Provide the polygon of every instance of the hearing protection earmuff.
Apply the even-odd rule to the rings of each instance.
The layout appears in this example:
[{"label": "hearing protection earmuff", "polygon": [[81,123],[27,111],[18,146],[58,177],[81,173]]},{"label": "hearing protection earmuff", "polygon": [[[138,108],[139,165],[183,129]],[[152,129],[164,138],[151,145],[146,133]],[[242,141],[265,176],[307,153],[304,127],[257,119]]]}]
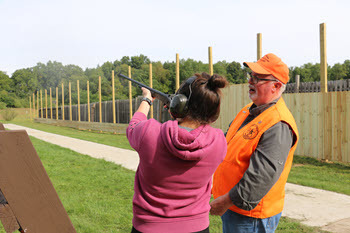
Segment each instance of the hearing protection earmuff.
[{"label": "hearing protection earmuff", "polygon": [[192,92],[192,88],[191,86],[192,84],[196,79],[198,77],[195,76],[188,78],[184,84],[189,86],[189,94],[188,98],[186,95],[176,93],[171,100],[169,109],[171,114],[174,118],[184,118],[186,115],[188,111],[188,104],[191,97]]}]

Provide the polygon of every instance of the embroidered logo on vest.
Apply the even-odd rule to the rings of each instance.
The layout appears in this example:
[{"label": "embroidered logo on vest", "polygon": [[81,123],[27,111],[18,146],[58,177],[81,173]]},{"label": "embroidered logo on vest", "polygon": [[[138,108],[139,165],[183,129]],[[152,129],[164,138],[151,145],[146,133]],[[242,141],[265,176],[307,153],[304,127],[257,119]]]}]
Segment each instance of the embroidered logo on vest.
[{"label": "embroidered logo on vest", "polygon": [[251,126],[243,133],[243,138],[249,140],[254,139],[257,135],[259,131],[258,126],[255,124]]}]

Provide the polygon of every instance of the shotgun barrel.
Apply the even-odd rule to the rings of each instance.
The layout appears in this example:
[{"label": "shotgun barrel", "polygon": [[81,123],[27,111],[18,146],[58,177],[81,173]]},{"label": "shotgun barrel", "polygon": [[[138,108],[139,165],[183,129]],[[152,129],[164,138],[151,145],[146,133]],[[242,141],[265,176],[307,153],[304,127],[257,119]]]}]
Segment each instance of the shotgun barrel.
[{"label": "shotgun barrel", "polygon": [[142,83],[128,77],[120,73],[119,72],[118,76],[128,80],[136,84],[140,87],[142,87],[146,88],[151,92],[152,96],[153,97],[158,99],[163,102],[163,104],[167,107],[165,108],[169,108],[172,97],[172,95],[166,94],[158,90],[152,88]]}]

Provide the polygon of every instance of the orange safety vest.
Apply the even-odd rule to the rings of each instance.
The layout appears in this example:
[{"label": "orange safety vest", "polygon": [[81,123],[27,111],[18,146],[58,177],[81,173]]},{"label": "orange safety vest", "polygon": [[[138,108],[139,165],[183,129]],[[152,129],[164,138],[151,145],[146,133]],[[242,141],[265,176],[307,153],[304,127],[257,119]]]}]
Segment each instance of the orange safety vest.
[{"label": "orange safety vest", "polygon": [[281,121],[287,123],[292,130],[296,139],[290,150],[282,173],[278,180],[253,210],[247,211],[239,208],[234,205],[228,209],[246,216],[257,218],[268,218],[282,212],[284,203],[285,189],[285,185],[292,165],[293,155],[296,148],[299,136],[296,124],[293,117],[282,98],[280,98],[277,103],[264,111],[254,119],[238,131],[239,128],[249,114],[249,109],[252,103],[249,104],[240,111],[232,123],[226,135],[227,145],[227,153],[225,159],[219,166],[214,174],[213,185],[212,191],[214,199],[227,193],[239,182],[249,165],[251,156],[255,150],[262,134],[272,126]]}]

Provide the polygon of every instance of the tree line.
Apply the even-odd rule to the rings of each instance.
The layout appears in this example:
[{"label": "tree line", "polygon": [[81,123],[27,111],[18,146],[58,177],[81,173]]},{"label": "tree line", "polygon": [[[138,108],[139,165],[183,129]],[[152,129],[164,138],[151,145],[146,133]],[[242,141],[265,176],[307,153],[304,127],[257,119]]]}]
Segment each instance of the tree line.
[{"label": "tree line", "polygon": [[[112,69],[115,73],[115,87],[116,99],[128,99],[128,81],[117,77],[119,71],[128,76],[128,66],[131,66],[131,74],[132,78],[149,86],[149,64],[152,63],[153,88],[157,89],[165,93],[174,93],[175,89],[176,63],[167,61],[163,63],[159,61],[152,61],[146,56],[142,54],[138,56],[125,56],[120,59],[113,62],[108,61],[94,68],[87,68],[84,70],[80,67],[76,65],[65,65],[56,61],[50,61],[46,63],[38,63],[33,67],[16,70],[10,77],[4,72],[0,71],[0,108],[13,107],[29,107],[29,96],[40,90],[44,91],[52,88],[52,96],[55,97],[56,93],[56,87],[59,87],[59,104],[61,101],[61,85],[63,82],[65,90],[64,92],[66,105],[69,102],[68,83],[71,82],[72,92],[72,102],[77,104],[77,80],[79,80],[80,88],[80,101],[82,104],[87,103],[87,81],[89,81],[90,95],[90,102],[99,102],[98,81],[98,77],[101,76],[102,84],[101,88],[102,92],[102,101],[112,100],[111,82],[112,78]],[[228,62],[224,60],[213,64],[213,70],[214,72],[227,78],[230,83],[235,84],[245,83],[247,75],[248,69],[238,62]],[[320,64],[307,63],[299,67],[290,67],[290,82],[295,82],[295,76],[300,75],[300,82],[312,82],[320,80]],[[180,59],[180,83],[195,73],[209,72],[209,67],[207,63],[190,59]],[[346,60],[343,64],[338,63],[328,67],[328,80],[333,80],[350,79],[350,60]],[[140,88],[133,86],[132,89],[133,97],[141,95]]]}]

